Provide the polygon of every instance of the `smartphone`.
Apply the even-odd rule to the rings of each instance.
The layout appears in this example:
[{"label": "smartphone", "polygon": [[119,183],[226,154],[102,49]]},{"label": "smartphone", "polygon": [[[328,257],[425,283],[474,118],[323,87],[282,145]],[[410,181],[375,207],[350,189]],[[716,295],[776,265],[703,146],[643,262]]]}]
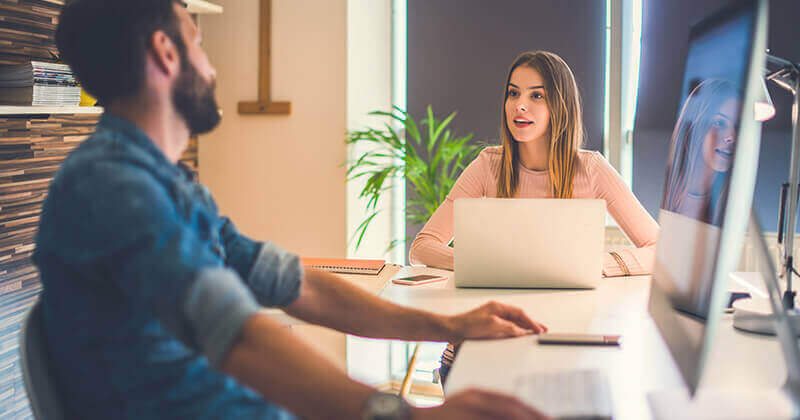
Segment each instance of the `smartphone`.
[{"label": "smartphone", "polygon": [[587,334],[568,334],[546,333],[538,336],[538,343],[543,344],[581,345],[611,345],[615,346],[621,344],[621,335]]},{"label": "smartphone", "polygon": [[413,275],[415,276],[404,277],[392,279],[393,283],[405,285],[419,285],[442,281],[446,280],[447,278],[443,276],[431,275]]}]

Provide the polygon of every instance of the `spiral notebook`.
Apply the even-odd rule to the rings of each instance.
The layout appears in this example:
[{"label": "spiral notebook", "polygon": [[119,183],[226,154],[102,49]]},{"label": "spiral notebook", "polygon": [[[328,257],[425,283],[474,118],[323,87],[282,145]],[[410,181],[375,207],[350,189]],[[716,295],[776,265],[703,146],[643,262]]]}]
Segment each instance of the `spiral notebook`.
[{"label": "spiral notebook", "polygon": [[304,267],[316,269],[331,272],[349,274],[364,274],[375,275],[379,274],[385,265],[385,260],[357,259],[321,258],[301,258],[301,262]]}]

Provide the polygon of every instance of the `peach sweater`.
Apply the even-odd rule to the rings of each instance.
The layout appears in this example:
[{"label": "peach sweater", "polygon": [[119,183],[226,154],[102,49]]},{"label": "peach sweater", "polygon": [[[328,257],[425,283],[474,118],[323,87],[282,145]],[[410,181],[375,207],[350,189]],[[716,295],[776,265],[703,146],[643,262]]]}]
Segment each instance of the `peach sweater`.
[{"label": "peach sweater", "polygon": [[[636,249],[617,251],[633,275],[650,274],[652,267],[659,226],[638,201],[616,171],[599,152],[579,150],[573,187],[573,198],[583,198],[604,199],[609,213],[635,245]],[[454,250],[447,245],[454,237],[453,202],[459,198],[497,197],[496,185],[501,155],[501,146],[487,148],[464,170],[447,197],[414,240],[410,249],[410,261],[414,264],[420,264],[453,270]],[[535,171],[520,166],[517,198],[552,198],[548,171]],[[607,276],[623,276],[623,270],[609,253],[604,256],[603,273]]]}]

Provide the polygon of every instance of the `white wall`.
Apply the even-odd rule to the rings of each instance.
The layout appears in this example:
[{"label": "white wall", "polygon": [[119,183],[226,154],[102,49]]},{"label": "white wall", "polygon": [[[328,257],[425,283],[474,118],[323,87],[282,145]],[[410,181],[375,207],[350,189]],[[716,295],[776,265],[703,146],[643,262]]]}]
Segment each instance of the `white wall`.
[{"label": "white wall", "polygon": [[[390,111],[392,103],[392,29],[391,0],[347,0],[347,130],[360,130],[369,127],[381,129],[385,120],[368,115],[369,112],[377,110]],[[355,239],[348,245],[348,256],[366,258],[386,257],[386,249],[391,239],[391,223],[392,193],[386,190],[378,204],[381,213],[373,219],[358,250],[355,249]],[[348,239],[352,238],[356,229],[369,213],[365,212],[366,200],[359,199],[358,195],[367,180],[362,178],[347,184],[347,229]],[[351,160],[355,160],[371,146],[365,145],[351,147],[348,153]]]},{"label": "white wall", "polygon": [[[392,96],[392,0],[347,0],[347,130],[363,129],[368,126],[381,129],[382,120],[366,115],[372,110],[391,110]],[[390,379],[389,350],[389,341],[347,337],[347,372],[355,379],[374,385],[386,384]],[[392,193],[386,190],[377,207],[383,210],[372,222],[360,247],[356,250],[354,240],[348,247],[348,256],[358,258],[391,258],[384,252],[392,237]],[[366,180],[359,180],[347,184],[347,226],[348,238],[352,237],[356,229],[367,214],[364,210],[365,200],[359,200],[358,195]],[[348,151],[349,156],[354,160],[369,147],[358,146]]]}]

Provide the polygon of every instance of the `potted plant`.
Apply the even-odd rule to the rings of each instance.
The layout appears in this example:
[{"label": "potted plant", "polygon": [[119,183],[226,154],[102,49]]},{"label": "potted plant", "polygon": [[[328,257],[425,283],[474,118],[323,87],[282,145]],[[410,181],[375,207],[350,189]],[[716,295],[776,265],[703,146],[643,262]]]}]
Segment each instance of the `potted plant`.
[{"label": "potted plant", "polygon": [[[425,223],[444,200],[463,169],[479,154],[482,146],[468,143],[474,135],[455,136],[448,127],[455,116],[455,111],[442,120],[436,118],[432,109],[429,105],[425,118],[418,123],[405,111],[395,106],[392,112],[374,111],[370,115],[388,117],[390,121],[384,123],[384,129],[367,129],[348,132],[346,141],[347,145],[370,144],[371,148],[350,162],[347,172],[347,181],[366,177],[366,182],[358,197],[367,199],[365,218],[355,231],[353,239],[357,237],[356,248],[360,245],[370,223],[379,212],[376,207],[381,194],[391,188],[391,180],[396,177],[404,178],[409,186],[405,208],[407,220],[414,224],[421,225]],[[393,241],[387,246],[387,251],[397,245],[397,241]]]}]

